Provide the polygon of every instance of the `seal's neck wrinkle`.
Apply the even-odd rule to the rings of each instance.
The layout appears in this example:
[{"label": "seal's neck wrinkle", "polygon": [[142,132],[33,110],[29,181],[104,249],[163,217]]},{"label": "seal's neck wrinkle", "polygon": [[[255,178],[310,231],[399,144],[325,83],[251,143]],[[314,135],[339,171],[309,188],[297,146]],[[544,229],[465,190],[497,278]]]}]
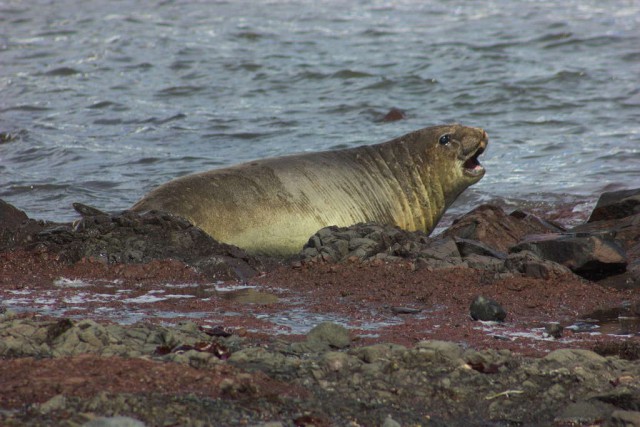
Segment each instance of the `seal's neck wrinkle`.
[{"label": "seal's neck wrinkle", "polygon": [[366,196],[380,202],[376,204],[383,208],[373,217],[366,220],[395,224],[402,224],[407,227],[415,227],[414,223],[410,213],[412,210],[408,198],[404,196],[406,189],[396,178],[399,169],[395,166],[395,158],[393,153],[381,150],[379,146],[365,146],[357,150],[345,150],[345,154],[355,155],[354,160],[371,182],[375,183],[378,190]]},{"label": "seal's neck wrinkle", "polygon": [[[436,165],[424,163],[421,169],[421,173],[423,177],[424,187],[425,194],[426,194],[431,202],[431,204],[428,208],[424,210],[424,215],[429,218],[429,225],[428,232],[431,232],[436,226],[445,210],[448,206],[446,198],[445,189],[443,183],[439,178]],[[419,158],[424,162],[422,157]]]},{"label": "seal's neck wrinkle", "polygon": [[435,224],[434,219],[430,212],[444,205],[444,199],[439,186],[433,187],[429,182],[431,174],[424,174],[425,163],[421,157],[416,157],[406,142],[401,139],[374,146],[369,146],[367,151],[379,171],[388,177],[387,183],[393,183],[392,198],[395,202],[393,208],[396,212],[394,216],[396,225],[409,230],[418,230],[430,232]]}]

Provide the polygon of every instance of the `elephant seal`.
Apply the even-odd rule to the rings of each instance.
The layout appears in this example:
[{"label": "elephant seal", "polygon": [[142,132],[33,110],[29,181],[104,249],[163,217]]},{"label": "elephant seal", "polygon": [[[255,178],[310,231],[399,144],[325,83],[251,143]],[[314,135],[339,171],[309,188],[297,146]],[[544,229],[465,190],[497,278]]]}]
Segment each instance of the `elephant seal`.
[{"label": "elephant seal", "polygon": [[464,189],[480,180],[486,171],[477,158],[487,147],[488,137],[483,129],[453,124],[421,129],[384,143],[313,153],[293,155],[254,161],[230,167],[180,177],[158,187],[132,206],[133,211],[161,210],[185,218],[221,242],[236,245],[253,254],[286,256],[299,252],[313,233],[326,226],[347,226],[362,222],[372,222],[395,225],[410,231],[419,230],[430,232],[448,207]]}]

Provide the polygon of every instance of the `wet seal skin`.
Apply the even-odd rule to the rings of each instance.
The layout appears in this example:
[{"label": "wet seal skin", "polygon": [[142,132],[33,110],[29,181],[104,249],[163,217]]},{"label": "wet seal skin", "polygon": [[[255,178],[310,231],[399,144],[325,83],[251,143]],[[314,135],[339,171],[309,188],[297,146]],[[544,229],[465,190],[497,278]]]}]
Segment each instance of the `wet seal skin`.
[{"label": "wet seal skin", "polygon": [[487,147],[488,137],[484,129],[451,124],[421,129],[383,143],[352,148],[266,159],[177,178],[156,188],[131,208],[136,211],[161,210],[185,218],[221,242],[236,245],[254,254],[286,256],[299,252],[312,234],[326,226],[347,226],[362,222],[372,222],[395,225],[410,231],[419,230],[429,233],[460,193],[483,177],[486,169],[477,160]]}]

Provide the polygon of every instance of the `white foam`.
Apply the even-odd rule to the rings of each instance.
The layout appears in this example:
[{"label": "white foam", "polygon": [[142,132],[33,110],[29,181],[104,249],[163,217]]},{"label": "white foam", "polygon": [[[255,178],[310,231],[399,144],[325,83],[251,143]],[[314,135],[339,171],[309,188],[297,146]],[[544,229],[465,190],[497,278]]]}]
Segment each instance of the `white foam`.
[{"label": "white foam", "polygon": [[7,292],[16,295],[28,295],[32,293],[32,290],[24,289],[26,290],[10,290]]},{"label": "white foam", "polygon": [[129,303],[144,304],[153,303],[166,300],[168,298],[164,297],[160,297],[152,295],[153,292],[149,292],[148,294],[139,296],[140,297],[128,298],[121,301],[124,303]]},{"label": "white foam", "polygon": [[217,284],[215,286],[215,290],[221,292],[238,290],[247,289],[253,289],[257,287],[254,285],[230,285],[224,286]]},{"label": "white foam", "polygon": [[90,286],[90,283],[84,281],[80,279],[71,279],[62,277],[54,280],[53,285],[58,287],[69,288],[78,288]]}]

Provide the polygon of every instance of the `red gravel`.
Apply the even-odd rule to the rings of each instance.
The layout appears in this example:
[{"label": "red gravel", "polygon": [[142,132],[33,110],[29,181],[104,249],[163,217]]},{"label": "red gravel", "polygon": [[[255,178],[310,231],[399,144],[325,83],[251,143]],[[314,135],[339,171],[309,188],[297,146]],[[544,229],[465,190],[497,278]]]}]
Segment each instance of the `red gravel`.
[{"label": "red gravel", "polygon": [[[23,358],[1,361],[0,366],[0,407],[4,409],[18,408],[27,403],[42,403],[59,394],[69,397],[92,398],[97,392],[118,393],[149,393],[177,395],[188,394],[217,398],[233,393],[233,397],[249,397],[253,398],[283,395],[293,396],[298,392],[289,384],[285,384],[272,379],[260,372],[238,375],[238,371],[229,365],[223,365],[204,370],[178,364],[158,362],[136,358],[102,357],[88,354],[79,356],[40,360],[32,358]],[[237,396],[238,392],[245,396]]]},{"label": "red gravel", "polygon": [[[230,292],[220,286],[236,287],[239,283],[212,283],[185,264],[175,261],[156,261],[142,265],[106,265],[88,260],[70,266],[60,263],[47,254],[14,252],[0,254],[0,298],[15,309],[38,315],[59,315],[100,320],[129,322],[137,320],[170,323],[187,320],[206,325],[220,325],[257,339],[267,339],[276,335],[296,341],[311,327],[323,320],[332,320],[349,325],[358,343],[393,342],[409,345],[424,339],[450,340],[476,348],[506,348],[529,355],[540,355],[560,347],[592,348],[598,342],[640,339],[606,334],[575,333],[566,329],[562,340],[542,339],[543,325],[549,322],[559,322],[566,326],[596,310],[617,307],[626,301],[640,302],[640,290],[615,290],[572,276],[562,276],[545,280],[519,277],[496,280],[491,273],[464,268],[431,271],[417,268],[411,263],[315,265],[300,268],[282,267],[254,280],[255,290]],[[505,324],[489,325],[474,321],[469,317],[469,306],[474,297],[480,294],[498,301],[508,312]],[[83,280],[77,287],[55,281],[61,278]],[[416,314],[398,314],[398,308],[422,310]]]}]

